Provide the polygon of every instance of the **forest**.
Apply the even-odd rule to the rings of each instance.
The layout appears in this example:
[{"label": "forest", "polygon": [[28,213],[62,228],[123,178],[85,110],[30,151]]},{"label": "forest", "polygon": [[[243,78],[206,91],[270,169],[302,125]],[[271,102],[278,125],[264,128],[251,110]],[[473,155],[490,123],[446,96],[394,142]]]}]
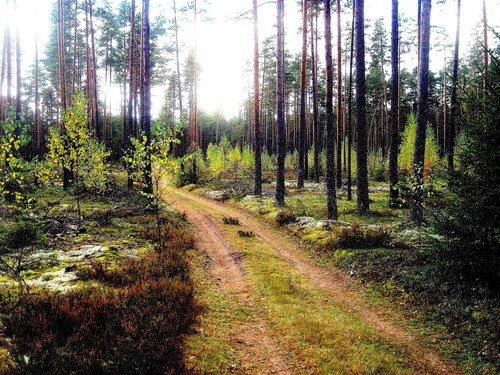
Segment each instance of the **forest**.
[{"label": "forest", "polygon": [[497,0],[410,0],[313,0],[99,0],[0,0],[0,353],[0,374],[498,374],[500,370],[500,5]]}]

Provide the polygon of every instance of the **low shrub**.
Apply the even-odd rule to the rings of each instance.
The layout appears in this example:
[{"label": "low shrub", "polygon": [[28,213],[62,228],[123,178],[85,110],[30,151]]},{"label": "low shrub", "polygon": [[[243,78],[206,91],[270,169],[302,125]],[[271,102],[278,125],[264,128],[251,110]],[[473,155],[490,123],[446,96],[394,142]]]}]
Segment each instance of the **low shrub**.
[{"label": "low shrub", "polygon": [[10,339],[9,348],[14,358],[18,359],[15,374],[121,374],[169,374],[182,372],[183,364],[183,341],[196,321],[199,309],[194,299],[193,286],[188,280],[188,269],[184,258],[179,255],[161,253],[142,259],[128,260],[119,270],[109,270],[94,262],[87,272],[87,277],[109,282],[114,288],[106,285],[91,289],[82,289],[63,294],[52,295],[47,293],[24,295],[3,320],[5,334]]},{"label": "low shrub", "polygon": [[195,247],[193,235],[187,230],[181,227],[176,227],[175,222],[165,221],[161,220],[160,231],[160,235],[161,241],[158,241],[158,229],[157,224],[146,224],[140,231],[140,236],[148,240],[161,244],[160,252],[184,252]]},{"label": "low shrub", "polygon": [[240,237],[247,238],[251,238],[255,236],[253,232],[252,231],[248,231],[238,230],[238,234]]},{"label": "low shrub", "polygon": [[276,218],[276,222],[281,226],[294,222],[295,222],[296,218],[296,216],[293,212],[286,210],[282,210],[277,213]]},{"label": "low shrub", "polygon": [[340,227],[337,231],[333,244],[336,248],[364,248],[385,247],[391,245],[390,234],[385,228],[376,227],[378,228],[363,228],[357,223],[353,223],[348,227]]},{"label": "low shrub", "polygon": [[227,225],[239,225],[239,219],[234,217],[223,217],[223,223]]}]

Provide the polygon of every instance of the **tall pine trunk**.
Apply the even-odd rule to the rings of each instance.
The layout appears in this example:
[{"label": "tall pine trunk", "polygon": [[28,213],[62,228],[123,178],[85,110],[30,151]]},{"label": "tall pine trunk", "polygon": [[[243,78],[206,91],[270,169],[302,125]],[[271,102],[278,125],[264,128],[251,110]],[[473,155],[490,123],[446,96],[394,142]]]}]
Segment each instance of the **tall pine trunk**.
[{"label": "tall pine trunk", "polygon": [[314,178],[316,183],[319,183],[320,173],[320,163],[319,159],[320,153],[319,127],[318,112],[318,101],[317,64],[315,48],[317,39],[316,36],[313,19],[311,16],[311,54],[312,76],[312,99],[313,101],[312,105],[313,109],[313,132],[314,154]]},{"label": "tall pine trunk", "polygon": [[[136,130],[134,114],[134,101],[136,90],[136,78],[135,71],[136,73],[135,52],[135,11],[136,9],[135,0],[131,0],[130,26],[129,49],[129,92],[126,121],[123,130],[123,149],[124,153],[128,150],[131,144],[131,138],[136,135]],[[128,187],[130,190],[133,186],[133,180],[128,172]],[[125,91],[125,83],[124,85],[124,93]]]},{"label": "tall pine trunk", "polygon": [[421,44],[419,56],[420,56],[418,76],[417,119],[414,154],[413,158],[414,172],[419,186],[417,187],[411,202],[410,211],[410,220],[414,222],[423,222],[423,173],[425,153],[425,147],[426,129],[428,118],[428,110],[429,106],[428,99],[429,54],[430,46],[430,27],[431,5],[431,0],[422,0],[421,31]]},{"label": "tall pine trunk", "polygon": [[398,64],[399,42],[399,25],[398,14],[399,16],[398,6],[399,0],[392,0],[392,20],[391,43],[391,114],[390,135],[389,139],[390,143],[389,158],[390,199],[393,204],[398,198],[399,193],[397,188],[398,180],[398,159],[399,137],[399,69]]},{"label": "tall pine trunk", "polygon": [[150,32],[149,9],[149,0],[143,0],[142,5],[142,24],[141,63],[141,89],[140,94],[141,104],[140,108],[141,116],[141,130],[146,137],[147,155],[146,165],[144,173],[144,192],[151,195],[153,191],[152,172],[150,148],[151,140],[151,92],[151,68],[150,45]]},{"label": "tall pine trunk", "polygon": [[367,135],[366,112],[366,89],[365,66],[365,41],[364,18],[364,0],[357,0],[355,9],[356,11],[355,36],[356,52],[356,102],[357,114],[356,119],[357,141],[357,208],[360,213],[366,213],[369,209],[368,181],[367,160]]},{"label": "tall pine trunk", "polygon": [[[261,154],[262,148],[261,144],[260,117],[260,95],[259,88],[260,90],[259,77],[259,50],[258,27],[258,21],[257,0],[253,0],[253,11],[254,33],[254,146],[255,160],[254,183],[254,195],[262,196],[262,177]],[[216,137],[218,142],[218,116],[217,119],[217,130]]]},{"label": "tall pine trunk", "polygon": [[348,105],[348,130],[347,135],[348,139],[347,168],[347,198],[349,201],[352,200],[352,140],[353,136],[352,127],[352,98],[353,76],[354,50],[355,14],[356,1],[353,0],[352,7],[351,39],[350,42],[350,63],[349,72]]},{"label": "tall pine trunk", "polygon": [[[20,27],[16,26],[16,90],[15,113],[15,120],[18,121],[21,119],[22,93],[22,88],[21,65],[21,45],[19,32],[19,28]],[[14,3],[16,15],[18,11],[17,6],[17,0]],[[21,129],[20,128],[15,128],[20,136]]]},{"label": "tall pine trunk", "polygon": [[[63,114],[67,108],[67,92],[65,68],[65,50],[64,21],[64,0],[58,0],[58,67],[60,98],[60,106],[62,110]],[[71,171],[64,167],[63,174],[63,187],[65,190],[69,187]],[[65,134],[65,125],[60,115],[60,133]]]},{"label": "tall pine trunk", "polygon": [[454,160],[455,138],[456,128],[455,123],[457,115],[458,109],[457,91],[458,81],[459,59],[460,35],[461,6],[461,0],[457,0],[457,19],[454,51],[452,81],[451,104],[451,109],[449,125],[449,129],[447,133],[447,139],[448,143],[446,148],[447,154],[448,167],[451,172],[454,168]]},{"label": "tall pine trunk", "polygon": [[40,105],[39,82],[39,68],[38,45],[38,37],[36,37],[35,46],[35,108],[34,131],[34,143],[35,153],[41,160],[43,156],[43,129],[41,120],[40,115]]},{"label": "tall pine trunk", "polygon": [[326,77],[326,165],[327,208],[328,219],[336,220],[338,216],[337,210],[335,176],[335,165],[334,161],[335,145],[336,132],[333,115],[333,72],[332,49],[331,16],[330,0],[324,0],[324,14],[325,36]]},{"label": "tall pine trunk", "polygon": [[277,64],[276,68],[277,72],[277,86],[276,97],[277,119],[277,175],[276,200],[276,204],[280,206],[285,204],[285,167],[286,145],[285,111],[284,105],[285,97],[284,57],[284,0],[277,0]]},{"label": "tall pine trunk", "polygon": [[341,154],[343,127],[343,119],[342,96],[342,63],[341,58],[342,52],[341,15],[341,9],[340,0],[336,0],[337,5],[336,9],[337,17],[337,83],[337,136],[336,163],[336,183],[339,190],[342,186],[342,152]]},{"label": "tall pine trunk", "polygon": [[300,117],[299,121],[300,125],[299,134],[299,157],[298,180],[297,186],[301,190],[304,186],[305,160],[307,156],[306,153],[306,123],[307,119],[306,110],[306,80],[307,58],[307,24],[308,4],[308,0],[303,0],[302,29],[302,45],[301,68],[300,95]]}]

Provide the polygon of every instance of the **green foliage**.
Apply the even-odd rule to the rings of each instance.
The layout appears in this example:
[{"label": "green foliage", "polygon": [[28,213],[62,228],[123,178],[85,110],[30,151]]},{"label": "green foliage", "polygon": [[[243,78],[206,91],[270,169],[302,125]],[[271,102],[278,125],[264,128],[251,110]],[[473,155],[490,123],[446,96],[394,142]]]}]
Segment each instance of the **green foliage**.
[{"label": "green foliage", "polygon": [[[153,128],[151,141],[150,142],[145,134],[140,139],[132,138],[131,140],[132,146],[124,157],[129,172],[129,176],[136,182],[142,185],[141,193],[148,198],[149,204],[156,214],[156,249],[159,251],[165,251],[165,239],[162,235],[160,211],[162,199],[165,183],[164,178],[168,175],[177,175],[178,161],[169,156],[171,144],[180,142],[172,137],[172,129],[167,129],[158,122]],[[153,185],[153,192],[148,192],[148,182],[146,178],[147,168],[151,168],[151,178]]]},{"label": "green foliage", "polygon": [[33,175],[33,164],[25,161],[19,154],[20,149],[29,142],[29,137],[25,134],[26,132],[21,123],[13,120],[11,116],[4,122],[0,122],[1,133],[0,140],[0,200],[3,200],[10,205],[27,210],[32,209],[35,203],[35,199],[30,196],[30,189],[34,182]]},{"label": "green foliage", "polygon": [[250,146],[246,145],[242,148],[237,145],[232,147],[228,139],[224,136],[218,144],[214,144],[210,143],[207,148],[206,157],[207,164],[211,178],[220,178],[232,176],[242,177],[246,175],[252,175],[255,161],[254,154]]},{"label": "green foliage", "polygon": [[212,177],[217,178],[221,178],[227,170],[228,166],[228,155],[231,150],[231,146],[228,139],[224,136],[218,144],[209,144],[206,157],[207,161],[208,168]]},{"label": "green foliage", "polygon": [[[416,128],[416,118],[414,114],[410,114],[409,118],[402,137],[402,142],[398,159],[400,170],[411,172],[413,168],[413,158],[415,142]],[[440,160],[437,144],[432,130],[429,125],[427,128],[425,149],[424,168],[424,176],[428,176],[432,169],[437,167]]]},{"label": "green foliage", "polygon": [[241,160],[240,162],[241,170],[249,174],[253,174],[255,163],[255,156],[250,146],[246,145],[245,145],[241,154]]},{"label": "green foliage", "polygon": [[32,219],[22,217],[8,227],[4,228],[0,227],[0,274],[9,277],[18,282],[21,293],[26,287],[22,273],[25,270],[28,257],[37,247],[43,245],[44,241],[40,223]]},{"label": "green foliage", "polygon": [[64,133],[60,134],[54,130],[50,132],[48,144],[48,151],[45,164],[39,169],[39,175],[42,180],[46,180],[53,177],[52,171],[57,171],[60,175],[64,168],[73,172],[75,180],[77,193],[83,188],[95,193],[101,194],[106,191],[108,179],[109,165],[106,161],[110,154],[103,145],[94,139],[87,128],[87,101],[84,95],[80,92],[74,95],[72,107],[68,108],[63,115]]},{"label": "green foliage", "polygon": [[299,161],[298,156],[298,152],[293,152],[291,153],[287,153],[286,157],[285,158],[285,170],[291,172],[296,172],[298,169]]},{"label": "green foliage", "polygon": [[500,93],[498,81],[500,77],[500,67],[497,59],[493,65],[491,81],[494,87],[483,97],[476,95],[468,96],[466,102],[467,113],[464,119],[462,140],[457,151],[458,169],[450,175],[449,189],[452,195],[446,214],[438,219],[438,229],[447,239],[446,252],[450,261],[451,272],[455,272],[470,281],[480,280],[498,291],[500,287],[500,135],[498,127],[500,123]]},{"label": "green foliage", "polygon": [[275,170],[276,162],[274,157],[270,155],[266,152],[263,152],[262,155],[262,171],[265,172],[274,172]]}]

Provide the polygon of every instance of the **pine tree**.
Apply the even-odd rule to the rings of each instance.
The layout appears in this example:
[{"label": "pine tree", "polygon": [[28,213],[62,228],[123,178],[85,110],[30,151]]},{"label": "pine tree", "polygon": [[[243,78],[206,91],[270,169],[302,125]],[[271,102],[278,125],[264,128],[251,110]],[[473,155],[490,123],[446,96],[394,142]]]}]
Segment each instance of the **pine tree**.
[{"label": "pine tree", "polygon": [[[431,0],[422,0],[421,31],[421,40],[419,58],[418,85],[417,112],[417,124],[413,162],[416,181],[423,181],[426,131],[429,107],[428,99],[429,95],[429,62],[430,40],[430,34]],[[410,208],[410,220],[416,222],[423,222],[423,187],[420,182],[420,186],[416,187]]]},{"label": "pine tree", "polygon": [[336,132],[333,116],[333,69],[332,56],[331,13],[330,0],[324,0],[325,47],[326,69],[326,164],[327,162],[326,173],[327,201],[327,214],[329,219],[337,220],[338,215],[337,211],[336,192],[335,169],[334,159]]},{"label": "pine tree", "polygon": [[306,88],[307,52],[307,28],[308,6],[308,0],[303,0],[302,29],[302,48],[300,80],[300,118],[299,141],[299,157],[298,180],[297,188],[300,189],[304,188],[305,167],[307,155],[306,144],[306,124],[307,120],[306,107]]},{"label": "pine tree", "polygon": [[285,83],[284,60],[285,56],[284,47],[284,0],[277,0],[277,54],[276,75],[277,79],[276,100],[277,128],[277,175],[276,200],[276,204],[280,206],[285,205],[285,166],[286,144],[285,111]]},{"label": "pine tree", "polygon": [[399,195],[397,187],[398,181],[398,163],[399,131],[399,12],[398,10],[399,0],[392,0],[392,20],[391,43],[391,108],[390,141],[389,171],[390,187],[390,198],[391,202],[397,200]]},{"label": "pine tree", "polygon": [[453,62],[452,88],[451,97],[451,111],[449,124],[449,128],[447,134],[447,145],[446,149],[447,153],[448,167],[450,171],[454,169],[455,136],[456,130],[456,121],[458,109],[457,87],[458,85],[459,56],[460,40],[460,30],[461,8],[461,0],[457,0],[457,18],[455,42]]},{"label": "pine tree", "polygon": [[[152,152],[149,147],[151,143],[151,65],[150,42],[150,32],[149,9],[149,0],[143,0],[142,5],[142,29],[141,52],[141,81],[140,79],[141,116],[140,123],[142,132],[146,138],[146,145],[148,153]],[[148,158],[144,175],[145,194],[153,194],[152,170],[151,161],[151,155],[148,154],[147,158]]]},{"label": "pine tree", "polygon": [[[261,153],[262,149],[260,125],[261,125],[260,116],[260,95],[259,88],[260,90],[259,77],[260,72],[259,65],[259,51],[258,28],[258,21],[257,0],[253,0],[253,11],[254,33],[254,133],[254,145],[255,161],[254,168],[255,166],[254,177],[254,195],[262,196],[262,176]],[[216,136],[218,139],[218,132]]]},{"label": "pine tree", "polygon": [[360,213],[366,213],[369,209],[368,181],[367,158],[367,138],[366,115],[366,93],[365,70],[365,41],[364,18],[364,0],[356,0],[355,10],[356,10],[355,34],[356,56],[356,108],[357,112],[356,119],[357,145],[357,208]]}]

